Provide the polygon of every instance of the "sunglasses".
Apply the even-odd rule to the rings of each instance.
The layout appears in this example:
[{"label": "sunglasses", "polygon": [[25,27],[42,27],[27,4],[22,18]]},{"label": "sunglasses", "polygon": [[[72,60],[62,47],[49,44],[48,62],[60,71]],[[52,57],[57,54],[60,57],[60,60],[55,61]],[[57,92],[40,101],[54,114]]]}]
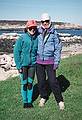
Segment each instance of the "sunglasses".
[{"label": "sunglasses", "polygon": [[42,23],[46,22],[47,23],[51,22],[48,20],[44,20],[46,21],[41,21]]},{"label": "sunglasses", "polygon": [[29,29],[28,27],[29,31],[34,30],[35,32],[37,28],[35,27],[29,27]]}]

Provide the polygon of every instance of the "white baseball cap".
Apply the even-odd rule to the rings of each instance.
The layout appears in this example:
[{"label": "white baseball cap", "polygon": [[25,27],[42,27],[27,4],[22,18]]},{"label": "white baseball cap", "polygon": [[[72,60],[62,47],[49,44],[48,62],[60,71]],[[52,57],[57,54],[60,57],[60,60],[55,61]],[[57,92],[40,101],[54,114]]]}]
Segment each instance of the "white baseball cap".
[{"label": "white baseball cap", "polygon": [[43,13],[41,16],[41,21],[50,20],[51,20],[51,18],[48,13]]}]

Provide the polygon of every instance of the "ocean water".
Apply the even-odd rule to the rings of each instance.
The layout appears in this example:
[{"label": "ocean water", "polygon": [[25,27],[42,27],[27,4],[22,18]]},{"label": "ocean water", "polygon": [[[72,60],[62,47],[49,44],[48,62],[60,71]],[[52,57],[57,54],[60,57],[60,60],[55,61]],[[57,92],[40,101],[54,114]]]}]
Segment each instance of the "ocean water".
[{"label": "ocean water", "polygon": [[14,33],[23,34],[23,33],[22,29],[21,31],[14,29],[15,30],[11,29],[13,30],[8,29],[6,30],[0,30],[0,35],[4,33]]},{"label": "ocean water", "polygon": [[67,33],[71,34],[71,36],[77,35],[78,36],[82,36],[82,29],[57,29],[57,32],[60,33]]},{"label": "ocean water", "polygon": [[[71,34],[71,36],[77,35],[78,36],[82,36],[82,29],[56,29],[58,33],[67,33]],[[14,33],[23,34],[24,33],[21,29],[21,31],[15,29],[13,30],[6,29],[8,30],[0,30],[0,35],[3,33]]]}]

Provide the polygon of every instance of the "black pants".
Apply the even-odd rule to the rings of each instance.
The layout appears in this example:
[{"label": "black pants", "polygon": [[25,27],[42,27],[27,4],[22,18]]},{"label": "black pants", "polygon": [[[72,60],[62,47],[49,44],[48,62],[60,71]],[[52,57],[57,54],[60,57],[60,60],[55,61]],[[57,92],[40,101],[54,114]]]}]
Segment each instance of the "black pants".
[{"label": "black pants", "polygon": [[60,88],[58,82],[56,78],[56,72],[57,71],[53,70],[53,65],[51,64],[52,65],[47,65],[37,64],[36,68],[37,80],[38,78],[39,91],[41,98],[47,99],[48,95],[46,87],[46,78],[47,80],[46,75],[47,73],[48,81],[49,85],[54,95],[57,102],[58,103],[61,101],[63,101],[63,99]]}]

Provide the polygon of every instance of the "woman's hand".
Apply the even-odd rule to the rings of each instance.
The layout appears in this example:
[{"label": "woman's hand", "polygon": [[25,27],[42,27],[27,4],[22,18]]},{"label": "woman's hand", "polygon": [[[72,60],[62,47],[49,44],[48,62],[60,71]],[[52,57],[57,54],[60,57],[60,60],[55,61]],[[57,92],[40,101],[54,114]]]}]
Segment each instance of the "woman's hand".
[{"label": "woman's hand", "polygon": [[55,71],[58,67],[58,64],[54,64],[53,68]]},{"label": "woman's hand", "polygon": [[20,73],[22,73],[22,68],[17,71]]}]

